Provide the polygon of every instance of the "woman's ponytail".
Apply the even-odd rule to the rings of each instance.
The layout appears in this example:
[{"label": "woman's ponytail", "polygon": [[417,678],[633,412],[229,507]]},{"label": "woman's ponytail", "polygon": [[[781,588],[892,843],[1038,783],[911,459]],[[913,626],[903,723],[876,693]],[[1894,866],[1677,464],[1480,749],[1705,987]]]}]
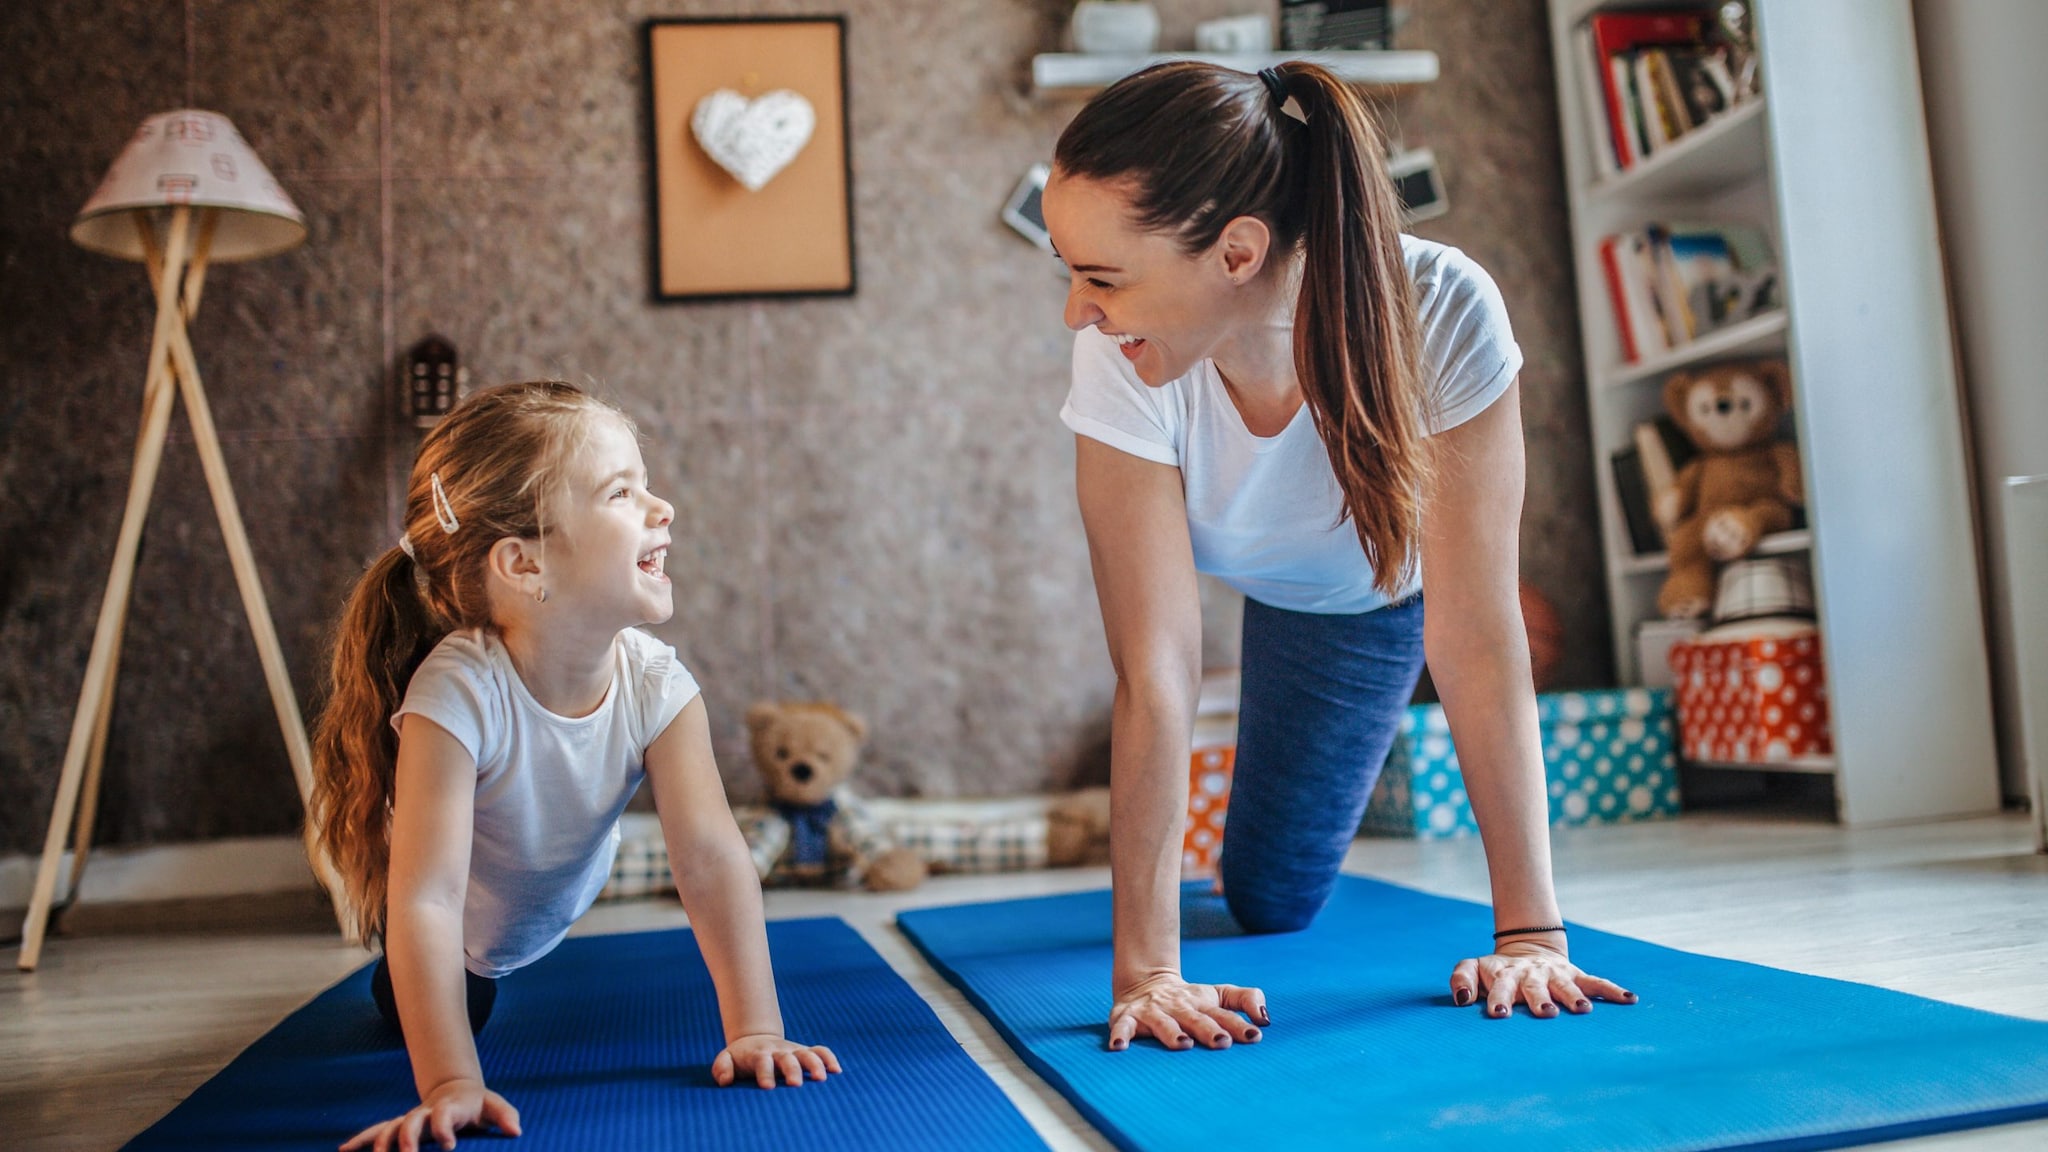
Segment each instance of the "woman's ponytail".
[{"label": "woman's ponytail", "polygon": [[1304,134],[1302,238],[1305,260],[1295,323],[1295,369],[1345,498],[1346,511],[1375,570],[1375,585],[1390,596],[1406,585],[1418,562],[1421,500],[1429,472],[1414,289],[1400,246],[1401,209],[1384,164],[1382,140],[1370,112],[1356,93],[1322,67],[1291,63],[1278,69],[1285,90],[1305,114],[1298,131]]}]

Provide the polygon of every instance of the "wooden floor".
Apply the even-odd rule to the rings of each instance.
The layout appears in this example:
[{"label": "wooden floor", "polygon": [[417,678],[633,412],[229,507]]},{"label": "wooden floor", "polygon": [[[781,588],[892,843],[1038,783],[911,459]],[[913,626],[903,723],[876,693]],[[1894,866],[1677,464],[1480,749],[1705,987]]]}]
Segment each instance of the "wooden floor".
[{"label": "wooden floor", "polygon": [[[1676,947],[1878,985],[1972,1006],[2048,1021],[2048,857],[2033,855],[2025,820],[2014,817],[1848,832],[1821,822],[1750,815],[1704,814],[1664,823],[1562,832],[1555,837],[1558,884],[1567,915],[1578,921]],[[77,935],[52,940],[38,973],[20,975],[6,952],[0,982],[0,1145],[19,1150],[114,1148],[153,1122],[279,1019],[366,959],[322,929],[321,914],[302,905],[197,930],[121,934],[81,920]],[[935,1007],[948,1026],[1056,1149],[1107,1149],[1075,1112],[1011,1054],[957,993],[924,966],[890,924],[899,907],[1099,887],[1107,881],[1102,869],[936,880],[910,896],[771,892],[770,917],[836,914],[848,919]],[[1356,843],[1346,869],[1454,896],[1485,899],[1485,868],[1476,840],[1436,843],[1371,840]],[[1892,1148],[2015,1152],[2048,1148],[2048,1122],[1895,1143]],[[682,912],[667,901],[599,906],[577,928],[582,934],[680,925]]]}]

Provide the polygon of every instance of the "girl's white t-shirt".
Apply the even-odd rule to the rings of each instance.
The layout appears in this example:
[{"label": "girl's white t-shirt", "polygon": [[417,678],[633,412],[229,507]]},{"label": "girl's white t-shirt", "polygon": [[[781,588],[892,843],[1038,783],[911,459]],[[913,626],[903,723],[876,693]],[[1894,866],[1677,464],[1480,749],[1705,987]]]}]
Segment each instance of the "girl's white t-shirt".
[{"label": "girl's white t-shirt", "polygon": [[421,715],[443,728],[470,753],[476,764],[474,819],[463,929],[466,967],[480,976],[496,978],[544,956],[562,940],[572,923],[591,906],[609,877],[619,841],[618,819],[644,776],[645,751],[700,690],[669,645],[638,629],[626,629],[614,644],[614,679],[601,705],[586,717],[568,718],[546,710],[529,694],[498,636],[483,629],[448,634],[428,655],[410,680],[403,704],[391,719],[396,729],[407,714]]},{"label": "girl's white t-shirt", "polygon": [[[1276,437],[1256,437],[1247,429],[1213,362],[1205,359],[1183,376],[1156,388],[1144,385],[1112,339],[1090,326],[1075,336],[1071,389],[1060,418],[1074,432],[1138,457],[1181,469],[1195,567],[1268,606],[1310,613],[1351,614],[1383,607],[1391,599],[1375,589],[1373,571],[1351,521],[1342,519],[1343,494],[1306,404]],[[1506,391],[1523,364],[1500,293],[1488,274],[1457,248],[1402,235],[1403,255],[1416,287],[1424,378],[1431,388],[1427,427],[1433,435],[1472,419]],[[1393,600],[1405,599],[1421,587],[1419,564],[1413,579]]]}]

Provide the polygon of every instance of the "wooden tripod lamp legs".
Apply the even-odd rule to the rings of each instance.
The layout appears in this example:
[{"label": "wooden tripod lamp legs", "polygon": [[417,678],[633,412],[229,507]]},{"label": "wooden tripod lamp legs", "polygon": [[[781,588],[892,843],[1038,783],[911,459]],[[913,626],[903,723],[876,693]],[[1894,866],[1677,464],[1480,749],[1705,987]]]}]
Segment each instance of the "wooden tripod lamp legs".
[{"label": "wooden tripod lamp legs", "polygon": [[[145,390],[144,414],[124,517],[64,761],[54,807],[25,924],[18,967],[32,971],[39,961],[70,825],[79,816],[74,885],[86,853],[91,827],[83,821],[96,806],[100,765],[140,538],[158,473],[175,391],[183,394],[207,480],[303,803],[311,797],[310,747],[228,475],[185,327],[203,278],[211,220],[203,220],[195,253],[190,208],[174,209],[161,261],[154,261],[157,313]],[[346,935],[348,921],[338,878],[323,858],[315,863],[321,881],[335,900],[337,917]],[[153,249],[155,237],[145,216],[137,217]]]}]

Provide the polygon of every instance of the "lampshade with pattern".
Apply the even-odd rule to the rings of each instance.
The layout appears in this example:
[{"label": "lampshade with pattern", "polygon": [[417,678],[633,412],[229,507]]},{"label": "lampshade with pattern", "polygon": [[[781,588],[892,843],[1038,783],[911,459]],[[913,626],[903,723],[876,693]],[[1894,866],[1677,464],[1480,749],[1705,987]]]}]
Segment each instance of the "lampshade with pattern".
[{"label": "lampshade with pattern", "polygon": [[129,213],[137,210],[185,206],[220,209],[208,256],[215,263],[261,258],[296,247],[307,236],[303,215],[226,116],[214,112],[186,109],[150,116],[129,141],[75,221],[69,234],[75,243],[90,250],[127,260],[144,260],[144,245]]}]

